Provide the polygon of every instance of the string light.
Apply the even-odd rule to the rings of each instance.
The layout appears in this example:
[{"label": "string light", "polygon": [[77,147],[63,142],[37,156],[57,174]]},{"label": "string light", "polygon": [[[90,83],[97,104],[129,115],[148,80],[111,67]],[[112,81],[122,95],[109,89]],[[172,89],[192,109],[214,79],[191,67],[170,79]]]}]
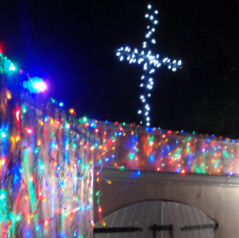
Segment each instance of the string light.
[{"label": "string light", "polygon": [[5,56],[0,52],[0,71],[1,75],[3,73],[8,73],[8,74],[12,72],[15,72],[16,70],[16,68],[12,62]]},{"label": "string light", "polygon": [[[138,50],[137,48],[131,51],[131,47],[122,47],[117,50],[116,55],[120,61],[126,60],[130,63],[136,63],[140,64],[143,63],[143,67],[144,75],[142,75],[141,80],[144,80],[144,83],[140,83],[139,87],[143,88],[144,90],[143,94],[140,98],[142,105],[143,103],[142,109],[138,110],[138,114],[142,114],[144,116],[144,125],[149,126],[152,124],[150,123],[151,119],[149,113],[150,109],[149,102],[148,98],[151,97],[151,93],[148,91],[153,89],[154,81],[152,74],[154,74],[159,67],[163,64],[165,65],[174,72],[183,65],[181,60],[174,60],[172,61],[167,57],[161,60],[159,54],[152,54],[150,48],[150,44],[156,44],[156,40],[153,38],[153,34],[155,31],[155,27],[158,23],[158,20],[156,19],[158,12],[157,10],[153,10],[152,6],[149,3],[148,8],[149,13],[145,14],[145,18],[149,20],[149,24],[147,27],[147,31],[145,35],[145,40],[142,45],[143,50]],[[142,124],[143,120],[139,123]]]}]

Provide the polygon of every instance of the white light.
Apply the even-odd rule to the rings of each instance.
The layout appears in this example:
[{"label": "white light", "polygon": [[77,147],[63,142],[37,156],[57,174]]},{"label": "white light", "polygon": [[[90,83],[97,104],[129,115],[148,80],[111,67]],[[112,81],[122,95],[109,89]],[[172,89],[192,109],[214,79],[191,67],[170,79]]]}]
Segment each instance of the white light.
[{"label": "white light", "polygon": [[16,70],[15,66],[11,63],[9,69],[9,71],[15,71]]},{"label": "white light", "polygon": [[[150,109],[148,102],[145,100],[149,97],[151,97],[151,94],[149,90],[152,90],[154,85],[154,79],[147,76],[151,76],[156,71],[156,67],[160,67],[162,63],[167,64],[168,68],[175,72],[182,63],[180,59],[179,61],[173,60],[172,59],[172,63],[168,57],[159,60],[160,56],[159,54],[151,55],[152,54],[147,45],[149,43],[156,44],[156,39],[152,37],[154,32],[156,31],[156,26],[153,26],[159,23],[157,19],[158,10],[153,10],[153,7],[149,4],[147,7],[152,10],[145,14],[145,18],[149,18],[149,20],[153,23],[149,23],[146,28],[147,28],[145,36],[145,40],[142,44],[143,50],[140,51],[136,48],[132,48],[132,53],[130,53],[130,47],[119,48],[122,52],[116,52],[116,54],[122,62],[123,58],[124,60],[123,56],[131,63],[135,63],[142,64],[145,75],[141,76],[141,80],[147,80],[147,82],[141,81],[142,83],[139,84],[139,86],[147,90],[140,96],[140,100],[144,106],[143,110],[138,110],[138,114],[144,114],[145,118],[145,123],[148,127],[150,125],[149,121],[150,121],[149,113]],[[144,122],[142,121],[139,123],[141,124]]]},{"label": "white light", "polygon": [[153,39],[150,41],[154,44],[157,42],[155,41],[157,40]]},{"label": "white light", "polygon": [[42,92],[46,90],[46,84],[42,81],[38,82],[34,82],[33,84],[33,87],[39,91]]}]

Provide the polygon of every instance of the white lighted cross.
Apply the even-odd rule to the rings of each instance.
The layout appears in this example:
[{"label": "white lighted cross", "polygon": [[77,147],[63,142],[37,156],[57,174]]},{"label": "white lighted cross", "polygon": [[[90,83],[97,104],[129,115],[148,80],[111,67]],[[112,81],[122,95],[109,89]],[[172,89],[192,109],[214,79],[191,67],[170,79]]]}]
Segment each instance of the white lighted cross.
[{"label": "white lighted cross", "polygon": [[[143,114],[145,120],[144,124],[147,126],[150,126],[150,106],[148,100],[149,97],[151,97],[151,93],[150,93],[153,88],[154,82],[153,75],[157,69],[162,65],[167,65],[168,69],[172,70],[174,72],[179,68],[181,68],[182,62],[181,60],[171,60],[167,57],[160,59],[159,54],[154,55],[149,48],[149,44],[156,44],[156,40],[152,36],[155,31],[155,27],[158,23],[158,20],[156,18],[158,11],[157,10],[153,10],[151,5],[148,5],[148,12],[145,16],[150,22],[147,27],[147,31],[145,36],[145,40],[142,45],[142,50],[135,49],[131,51],[130,47],[123,47],[119,48],[116,52],[116,56],[118,56],[121,62],[125,59],[130,63],[137,63],[143,65],[144,74],[142,75],[141,80],[140,87],[144,88],[144,92],[140,95],[140,99],[143,105],[142,109],[138,110],[138,114]],[[142,125],[143,121],[140,122]]]}]

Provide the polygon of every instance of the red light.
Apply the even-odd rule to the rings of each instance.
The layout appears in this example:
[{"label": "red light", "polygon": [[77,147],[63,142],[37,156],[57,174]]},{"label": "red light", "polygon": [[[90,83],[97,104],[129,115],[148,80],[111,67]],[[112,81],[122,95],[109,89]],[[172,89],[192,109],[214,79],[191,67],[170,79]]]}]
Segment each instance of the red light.
[{"label": "red light", "polygon": [[17,121],[20,121],[20,110],[17,110],[16,113],[16,117]]},{"label": "red light", "polygon": [[168,132],[168,135],[171,135],[172,133],[172,131],[170,129]]},{"label": "red light", "polygon": [[99,129],[95,129],[95,132],[98,133],[99,131]]},{"label": "red light", "polygon": [[99,214],[100,213],[102,212],[102,208],[100,206],[98,209]]},{"label": "red light", "polygon": [[182,170],[182,174],[186,173],[185,172],[185,170]]},{"label": "red light", "polygon": [[25,128],[25,132],[28,134],[31,134],[32,133],[32,129],[28,128]]},{"label": "red light", "polygon": [[162,138],[165,138],[167,136],[164,134],[163,133]]}]

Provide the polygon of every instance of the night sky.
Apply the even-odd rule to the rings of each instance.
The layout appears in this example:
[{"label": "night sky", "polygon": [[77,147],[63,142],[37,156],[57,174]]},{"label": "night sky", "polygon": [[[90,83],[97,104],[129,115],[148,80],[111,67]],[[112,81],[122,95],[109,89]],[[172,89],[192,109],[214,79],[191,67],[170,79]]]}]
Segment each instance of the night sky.
[{"label": "night sky", "polygon": [[115,50],[122,46],[141,49],[146,31],[147,22],[144,17],[148,2],[159,11],[158,19],[160,24],[156,28],[155,38],[157,43],[152,49],[154,53],[159,53],[161,57],[167,56],[173,59],[183,59],[183,68],[174,73],[165,67],[160,68],[154,76],[155,84],[152,92],[151,105],[152,126],[175,130],[195,131],[199,133],[238,137],[238,114],[239,44],[239,2],[231,0],[226,1],[202,0],[163,0],[141,1],[124,0],[62,1],[1,1],[0,10],[0,47],[5,55],[31,76],[38,76],[46,79],[49,86],[47,94],[52,97],[65,103],[66,107],[71,107],[75,109],[79,117],[85,116],[101,120],[125,122],[138,124],[141,118],[136,114],[140,107],[139,94],[140,77],[143,72],[141,65],[129,65],[127,61],[120,62],[115,55]]}]

